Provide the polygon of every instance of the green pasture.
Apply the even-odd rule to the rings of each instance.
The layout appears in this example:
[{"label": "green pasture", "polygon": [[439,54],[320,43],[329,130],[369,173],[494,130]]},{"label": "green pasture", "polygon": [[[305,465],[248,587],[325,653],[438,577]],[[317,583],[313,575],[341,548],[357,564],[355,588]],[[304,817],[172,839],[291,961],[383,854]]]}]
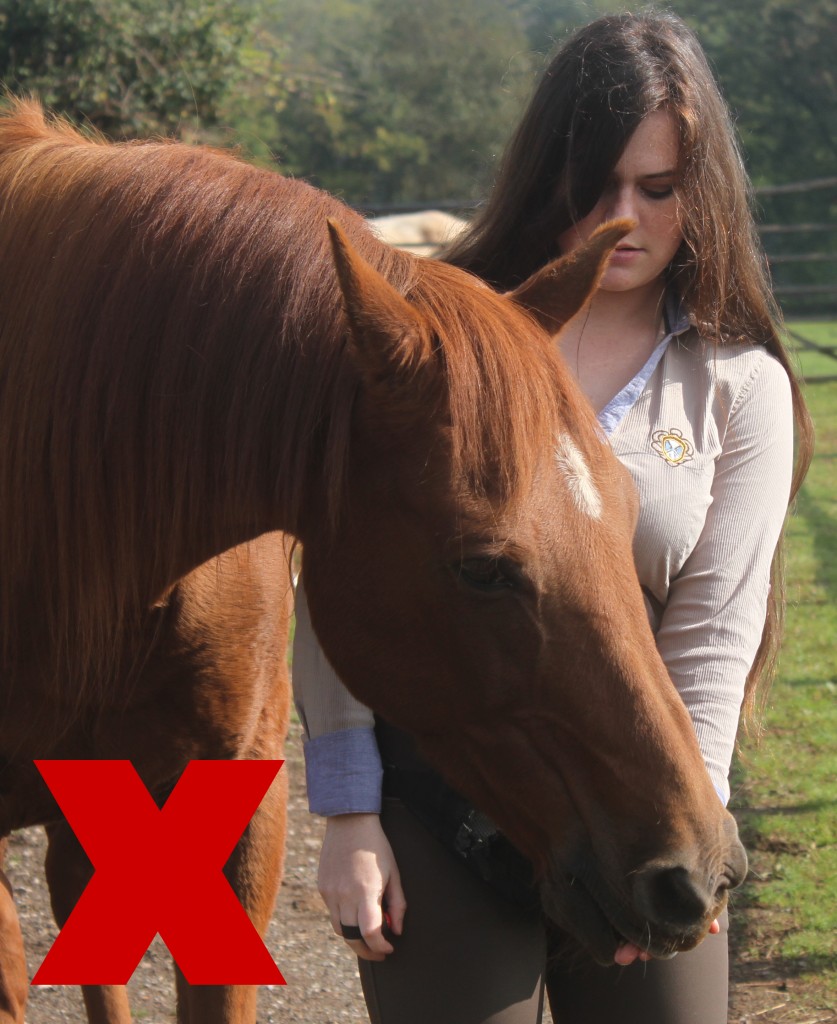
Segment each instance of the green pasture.
[{"label": "green pasture", "polygon": [[[806,395],[816,426],[816,456],[788,527],[787,567],[788,601],[786,641],[760,745],[745,741],[735,770],[732,808],[739,820],[751,855],[752,873],[737,901],[736,940],[738,962],[751,966],[751,975],[792,978],[796,999],[810,1000],[811,1007],[837,1007],[837,624],[837,359],[799,347],[799,363],[807,382]],[[823,348],[837,346],[837,322],[790,324],[791,330]]]}]

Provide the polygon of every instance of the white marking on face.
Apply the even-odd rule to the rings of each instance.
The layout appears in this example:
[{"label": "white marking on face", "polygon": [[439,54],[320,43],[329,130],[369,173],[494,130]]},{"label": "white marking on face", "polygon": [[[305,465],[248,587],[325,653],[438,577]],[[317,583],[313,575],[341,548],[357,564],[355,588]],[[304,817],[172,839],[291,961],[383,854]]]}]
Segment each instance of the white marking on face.
[{"label": "white marking on face", "polygon": [[602,512],[602,503],[600,495],[591,475],[589,467],[582,453],[571,438],[564,434],[559,437],[555,452],[556,461],[565,478],[570,493],[577,507],[593,519],[600,519]]}]

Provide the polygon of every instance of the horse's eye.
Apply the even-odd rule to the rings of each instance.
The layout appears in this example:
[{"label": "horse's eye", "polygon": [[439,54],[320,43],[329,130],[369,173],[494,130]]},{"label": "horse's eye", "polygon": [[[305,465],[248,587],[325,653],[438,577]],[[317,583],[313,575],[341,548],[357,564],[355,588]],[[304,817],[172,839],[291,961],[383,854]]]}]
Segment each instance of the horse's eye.
[{"label": "horse's eye", "polygon": [[457,566],[456,573],[461,581],[474,588],[485,591],[496,591],[514,586],[515,582],[507,567],[502,560],[492,557],[478,557],[464,560]]}]

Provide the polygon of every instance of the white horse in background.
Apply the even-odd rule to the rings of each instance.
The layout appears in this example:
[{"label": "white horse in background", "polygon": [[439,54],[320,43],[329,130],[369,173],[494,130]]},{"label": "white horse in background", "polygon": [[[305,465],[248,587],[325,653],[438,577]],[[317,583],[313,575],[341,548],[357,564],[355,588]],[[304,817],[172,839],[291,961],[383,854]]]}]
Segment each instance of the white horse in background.
[{"label": "white horse in background", "polygon": [[412,213],[387,215],[368,219],[368,223],[381,239],[391,245],[418,255],[433,256],[445,245],[453,241],[456,237],[467,225],[466,221],[439,210],[425,210]]}]

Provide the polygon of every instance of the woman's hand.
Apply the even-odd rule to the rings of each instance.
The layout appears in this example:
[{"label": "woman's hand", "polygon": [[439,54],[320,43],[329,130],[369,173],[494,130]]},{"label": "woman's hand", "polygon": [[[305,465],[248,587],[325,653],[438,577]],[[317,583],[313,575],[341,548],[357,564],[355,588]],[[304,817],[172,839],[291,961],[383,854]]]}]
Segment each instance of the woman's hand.
[{"label": "woman's hand", "polygon": [[[377,814],[349,814],[328,817],[319,865],[318,886],[329,912],[333,930],[344,939],[357,956],[368,960],[381,961],[395,949],[383,934],[384,905],[392,934],[401,935],[406,904],[395,859]],[[359,927],[363,938],[345,939],[340,925]]]}]

